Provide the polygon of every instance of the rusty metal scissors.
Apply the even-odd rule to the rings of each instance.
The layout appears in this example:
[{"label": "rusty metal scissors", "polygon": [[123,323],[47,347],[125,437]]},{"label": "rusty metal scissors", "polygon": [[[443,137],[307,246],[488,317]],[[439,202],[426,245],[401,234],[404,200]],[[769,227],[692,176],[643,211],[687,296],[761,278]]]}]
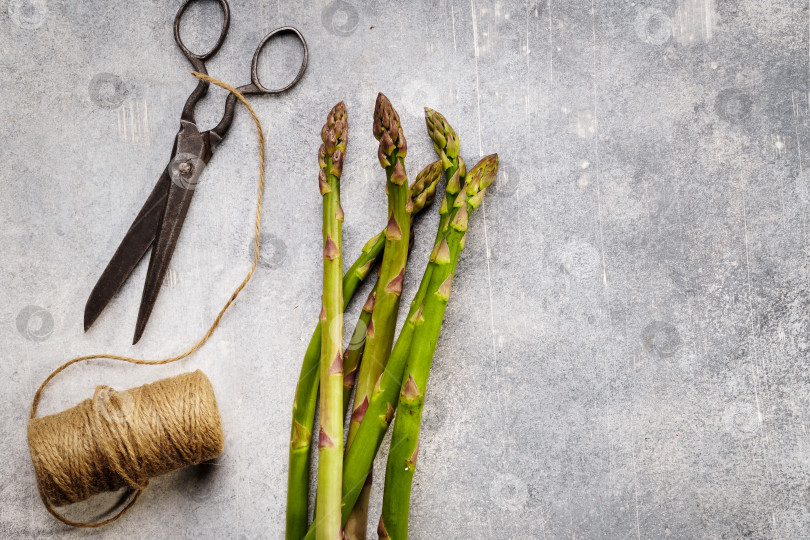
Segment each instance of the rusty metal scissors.
[{"label": "rusty metal scissors", "polygon": [[[188,98],[181,114],[180,128],[175,139],[168,164],[92,291],[85,307],[84,320],[85,331],[90,327],[123,284],[149,248],[153,245],[138,315],[133,343],[137,343],[141,337],[164,279],[193,195],[201,173],[218,145],[229,131],[234,118],[236,99],[232,93],[227,96],[223,118],[214,129],[201,132],[196,124],[194,114],[196,105],[207,93],[210,84],[201,80]],[[263,37],[254,53],[251,66],[251,82],[237,89],[243,94],[280,94],[293,86],[302,78],[308,62],[307,44],[300,32],[292,27],[280,27]],[[273,37],[282,34],[292,34],[298,38],[303,46],[303,60],[297,75],[288,85],[278,89],[268,89],[259,82],[257,66],[261,50]],[[205,62],[214,56],[224,42],[229,28],[230,10],[227,0],[218,0],[223,12],[223,24],[218,40],[211,50],[203,54],[195,54],[185,46],[180,36],[180,21],[185,11],[194,0],[187,0],[180,8],[174,20],[174,37],[177,44],[197,72],[207,74]]]}]

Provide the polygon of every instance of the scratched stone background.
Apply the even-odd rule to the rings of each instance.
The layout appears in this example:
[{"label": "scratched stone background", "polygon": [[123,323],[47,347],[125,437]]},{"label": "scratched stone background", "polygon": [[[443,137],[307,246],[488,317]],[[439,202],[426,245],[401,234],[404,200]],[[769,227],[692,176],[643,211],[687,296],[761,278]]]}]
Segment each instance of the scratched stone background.
[{"label": "scratched stone background", "polygon": [[[288,94],[250,98],[268,134],[268,170],[260,269],[209,343],[197,355],[179,364],[150,369],[95,361],[65,371],[44,394],[43,413],[58,412],[91,395],[97,383],[126,388],[200,367],[213,381],[227,433],[226,453],[214,463],[157,478],[126,518],[98,531],[71,531],[51,518],[38,500],[24,435],[32,392],[51,370],[76,354],[107,352],[154,358],[182,351],[200,336],[249,267],[257,175],[256,133],[245,110],[205,171],[146,333],[138,346],[130,346],[146,265],[142,264],[89,332],[83,333],[82,312],[88,293],[166,163],[184,100],[195,84],[170,28],[180,1],[116,1],[0,0],[0,379],[0,537],[279,538],[283,536],[289,415],[300,362],[320,307],[320,198],[316,187],[318,132],[330,107],[341,98],[349,106],[350,140],[343,184],[346,260],[386,222],[385,196],[370,122],[375,95],[382,90],[399,110],[409,142],[407,164],[412,175],[435,157],[421,118],[424,104],[443,112],[460,134],[463,155],[470,165],[485,153],[499,152],[502,171],[470,229],[432,371],[412,501],[412,538],[797,538],[810,536],[810,423],[808,244],[810,201],[809,3],[789,0],[546,0],[523,2],[464,0],[389,3],[338,0],[308,3],[232,1],[231,33],[208,71],[233,85],[246,83],[252,52],[263,34],[280,25],[298,26],[309,42],[310,63],[304,79]],[[259,57],[261,80],[279,82],[296,71],[301,49],[282,39]],[[420,219],[404,297],[410,298],[425,264],[437,218],[435,208]],[[218,30],[216,3],[191,10],[182,27],[189,44],[211,43]],[[214,89],[198,111],[203,128],[219,120],[225,93]],[[114,499],[103,497],[68,511],[71,517],[95,517]],[[380,476],[372,497],[371,534],[380,513]],[[347,315],[348,334],[360,305],[353,302]]]}]

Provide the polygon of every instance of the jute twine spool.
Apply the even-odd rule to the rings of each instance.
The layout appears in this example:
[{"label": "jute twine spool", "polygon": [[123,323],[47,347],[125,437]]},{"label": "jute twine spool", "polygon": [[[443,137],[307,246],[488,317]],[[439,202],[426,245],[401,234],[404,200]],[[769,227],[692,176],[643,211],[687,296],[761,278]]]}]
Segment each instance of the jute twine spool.
[{"label": "jute twine spool", "polygon": [[40,492],[54,507],[82,501],[96,494],[128,487],[137,492],[146,488],[151,478],[220,456],[224,448],[224,435],[212,385],[206,376],[199,370],[120,392],[106,386],[99,386],[91,399],[60,413],[32,419],[28,425],[28,442]]},{"label": "jute twine spool", "polygon": [[[234,88],[205,74],[193,73],[197,78],[229,90],[248,109],[257,127],[260,165],[253,243],[254,253],[251,267],[242,281],[236,288],[202,338],[182,354],[157,360],[146,360],[112,354],[95,354],[73,358],[54,370],[39,387],[32,402],[28,431],[29,448],[34,466],[40,498],[48,511],[63,523],[78,527],[98,527],[117,520],[137,501],[149,478],[221,455],[223,448],[224,436],[212,387],[206,376],[199,371],[159,381],[123,392],[116,392],[107,386],[98,386],[93,397],[66,411],[45,417],[37,417],[37,410],[43,391],[55,376],[73,364],[93,359],[108,359],[142,365],[164,365],[188,357],[204,345],[215,331],[224,315],[250,280],[258,265],[259,256],[265,161],[263,130],[256,114],[245,98]],[[56,510],[55,506],[85,500],[94,494],[129,487],[135,495],[111,518],[96,522],[73,521]]]}]

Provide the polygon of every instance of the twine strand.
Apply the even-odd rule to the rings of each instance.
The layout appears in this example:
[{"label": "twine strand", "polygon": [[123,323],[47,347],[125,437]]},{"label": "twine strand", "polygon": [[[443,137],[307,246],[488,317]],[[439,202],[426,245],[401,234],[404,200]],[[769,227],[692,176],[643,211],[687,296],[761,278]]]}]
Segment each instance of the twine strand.
[{"label": "twine strand", "polygon": [[[49,374],[36,391],[31,406],[30,419],[35,419],[43,390],[48,386],[54,377],[72,365],[92,359],[107,359],[141,365],[164,365],[184,359],[199,350],[210,338],[219,325],[224,315],[250,280],[258,265],[260,253],[260,239],[263,195],[265,180],[265,138],[259,118],[250,104],[236,88],[202,73],[192,72],[192,75],[205,82],[212,83],[232,93],[248,110],[257,128],[260,166],[254,228],[254,253],[251,267],[240,284],[236,288],[219,312],[216,318],[202,337],[186,351],[171,357],[155,360],[145,360],[127,356],[108,354],[95,354],[80,356],[67,361]],[[130,485],[135,495],[119,512],[110,518],[99,522],[77,522],[69,519],[57,511],[45,496],[38,481],[39,494],[47,510],[60,521],[69,525],[79,527],[98,527],[115,521],[130,509],[140,496],[143,488],[134,488],[138,483],[134,482]],[[99,393],[100,386],[93,399],[96,400]]]}]

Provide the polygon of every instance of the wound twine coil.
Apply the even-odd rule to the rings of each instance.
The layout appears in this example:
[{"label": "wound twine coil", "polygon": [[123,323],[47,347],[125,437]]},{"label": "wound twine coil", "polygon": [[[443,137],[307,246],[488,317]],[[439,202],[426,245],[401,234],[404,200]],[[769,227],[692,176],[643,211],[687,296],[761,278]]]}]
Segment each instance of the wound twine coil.
[{"label": "wound twine coil", "polygon": [[28,425],[29,447],[40,490],[53,505],[58,506],[83,501],[96,494],[128,487],[135,491],[143,491],[152,478],[180,468],[218,457],[224,450],[224,435],[212,385],[206,376],[199,370],[120,392],[106,386],[98,386],[93,397],[64,412],[32,419]]},{"label": "wound twine coil", "polygon": [[[66,411],[45,417],[37,417],[37,411],[43,390],[55,376],[73,364],[93,359],[108,359],[142,365],[163,365],[186,358],[202,347],[214,333],[223,316],[250,280],[258,265],[265,166],[264,136],[261,124],[255,112],[243,95],[234,88],[205,74],[191,72],[197,78],[228,90],[247,108],[257,127],[260,166],[254,228],[254,254],[250,269],[231,295],[203,337],[183,353],[159,360],[146,360],[112,354],[96,354],[77,357],[66,362],[49,374],[37,390],[32,401],[28,432],[28,440],[40,497],[47,510],[62,523],[78,527],[98,527],[116,521],[133,506],[148,483],[149,478],[221,455],[224,438],[212,387],[206,376],[199,371],[160,381],[123,392],[117,392],[105,386],[98,386],[93,397]],[[56,510],[55,506],[82,501],[95,494],[120,488],[128,486],[134,494],[118,512],[110,518],[96,522],[73,521]]]}]

